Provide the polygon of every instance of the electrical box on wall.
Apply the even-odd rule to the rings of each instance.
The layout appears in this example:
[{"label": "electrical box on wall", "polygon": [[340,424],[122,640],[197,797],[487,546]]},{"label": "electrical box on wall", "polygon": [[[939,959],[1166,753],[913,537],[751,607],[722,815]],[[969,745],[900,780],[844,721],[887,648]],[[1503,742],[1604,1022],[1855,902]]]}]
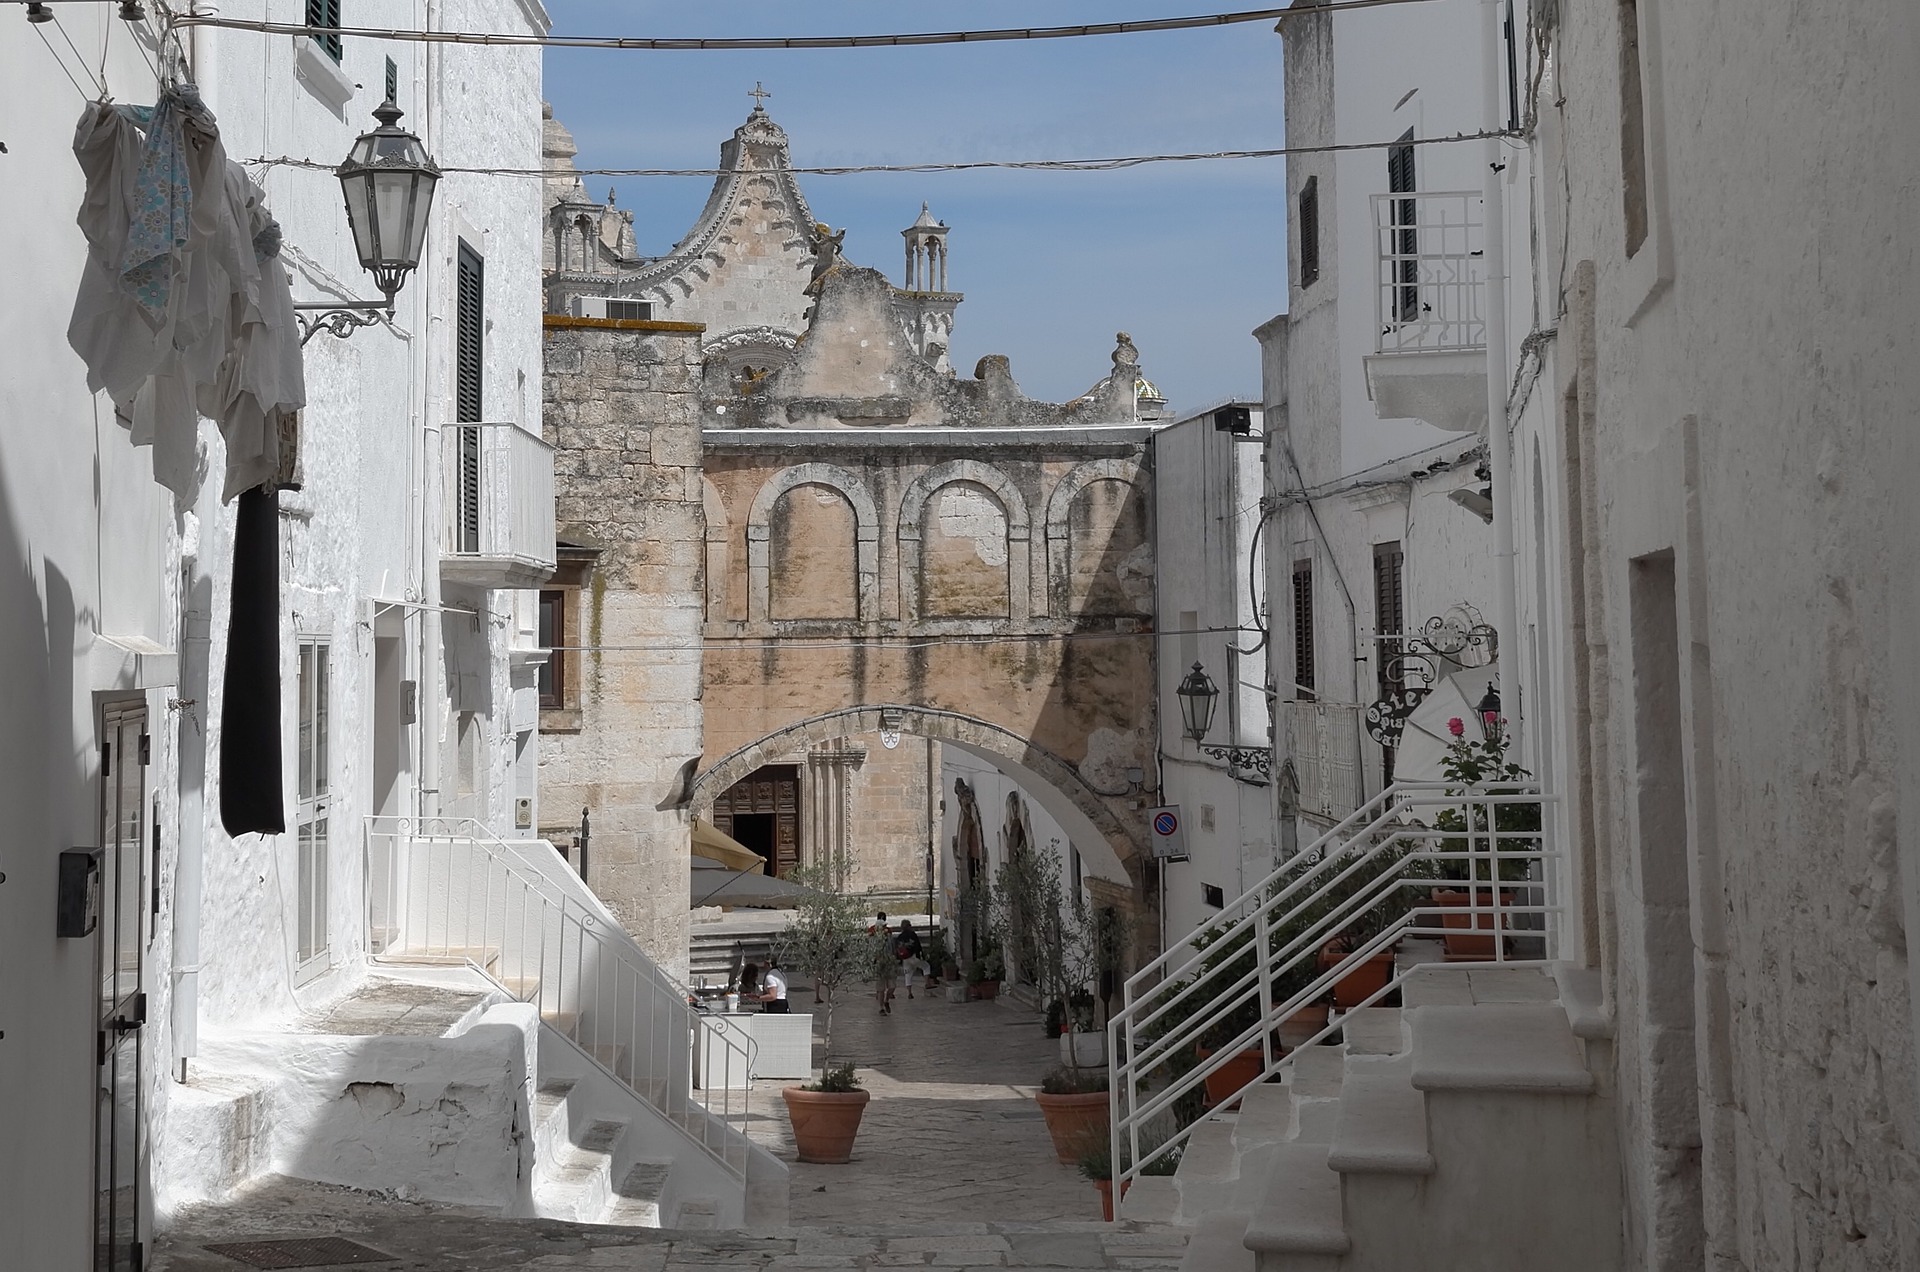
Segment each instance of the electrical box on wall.
[{"label": "electrical box on wall", "polygon": [[97,848],[81,848],[62,851],[59,856],[56,920],[56,935],[62,938],[86,937],[94,932],[100,916],[102,851]]},{"label": "electrical box on wall", "polygon": [[412,724],[418,721],[418,681],[406,680],[400,684],[400,716],[402,724]]},{"label": "electrical box on wall", "polygon": [[533,798],[524,796],[515,798],[514,813],[514,822],[517,829],[530,829],[533,824]]}]

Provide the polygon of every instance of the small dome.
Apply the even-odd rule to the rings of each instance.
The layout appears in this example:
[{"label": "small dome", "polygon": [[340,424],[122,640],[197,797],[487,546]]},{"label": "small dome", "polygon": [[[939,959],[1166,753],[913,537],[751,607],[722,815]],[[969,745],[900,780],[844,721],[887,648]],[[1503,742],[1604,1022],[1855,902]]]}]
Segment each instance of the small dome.
[{"label": "small dome", "polygon": [[1166,405],[1166,400],[1154,384],[1143,376],[1138,376],[1135,382],[1135,389],[1136,401],[1162,406]]}]

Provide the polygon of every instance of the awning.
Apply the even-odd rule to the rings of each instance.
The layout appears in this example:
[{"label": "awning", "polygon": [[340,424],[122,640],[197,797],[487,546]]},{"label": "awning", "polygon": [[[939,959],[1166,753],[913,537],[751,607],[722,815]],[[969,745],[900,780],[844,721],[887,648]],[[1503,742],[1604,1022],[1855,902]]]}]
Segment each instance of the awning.
[{"label": "awning", "polygon": [[1442,765],[1453,740],[1447,726],[1450,719],[1460,718],[1472,739],[1481,737],[1476,707],[1499,672],[1496,663],[1467,669],[1441,677],[1430,692],[1408,715],[1395,756],[1394,773],[1396,780],[1445,781]]},{"label": "awning", "polygon": [[742,906],[768,908],[793,908],[800,898],[811,894],[812,890],[802,885],[764,874],[749,868],[742,873],[700,856],[691,858],[689,907],[712,906]]},{"label": "awning", "polygon": [[720,863],[731,870],[740,871],[752,870],[765,864],[765,858],[742,845],[703,819],[695,818],[693,822],[691,851],[694,857]]}]

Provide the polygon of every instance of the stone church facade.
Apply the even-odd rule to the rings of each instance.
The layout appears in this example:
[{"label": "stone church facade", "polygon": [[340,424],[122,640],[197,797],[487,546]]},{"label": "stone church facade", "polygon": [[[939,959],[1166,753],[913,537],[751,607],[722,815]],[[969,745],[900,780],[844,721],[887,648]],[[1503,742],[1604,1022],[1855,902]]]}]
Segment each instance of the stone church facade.
[{"label": "stone church facade", "polygon": [[1067,827],[1103,900],[1134,910],[1144,894],[1144,843],[1127,771],[1151,766],[1155,742],[1150,434],[1165,407],[1123,333],[1106,376],[1073,403],[1040,403],[1021,394],[1005,356],[984,357],[969,378],[955,375],[948,353],[959,294],[948,288],[947,229],[926,208],[905,231],[902,284],[843,259],[840,235],[817,223],[790,170],[786,136],[759,105],[721,149],[721,174],[696,224],[665,257],[640,257],[629,213],[590,200],[572,171],[572,140],[549,120],[547,411],[565,567],[546,598],[550,667],[541,780],[545,808],[592,810],[592,883],[667,966],[685,965],[687,826],[701,815],[765,854],[776,873],[813,861],[851,867],[847,880],[903,907],[951,878],[951,845],[939,843],[941,748],[957,747],[1020,777]]}]

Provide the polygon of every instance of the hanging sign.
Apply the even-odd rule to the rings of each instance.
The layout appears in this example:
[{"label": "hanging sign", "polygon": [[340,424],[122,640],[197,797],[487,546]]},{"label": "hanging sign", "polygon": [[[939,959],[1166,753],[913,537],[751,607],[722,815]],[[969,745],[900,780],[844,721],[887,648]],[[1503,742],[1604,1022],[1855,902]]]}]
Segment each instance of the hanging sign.
[{"label": "hanging sign", "polygon": [[1152,833],[1152,856],[1159,860],[1186,860],[1188,856],[1185,844],[1184,828],[1178,805],[1152,807],[1146,811]]}]

